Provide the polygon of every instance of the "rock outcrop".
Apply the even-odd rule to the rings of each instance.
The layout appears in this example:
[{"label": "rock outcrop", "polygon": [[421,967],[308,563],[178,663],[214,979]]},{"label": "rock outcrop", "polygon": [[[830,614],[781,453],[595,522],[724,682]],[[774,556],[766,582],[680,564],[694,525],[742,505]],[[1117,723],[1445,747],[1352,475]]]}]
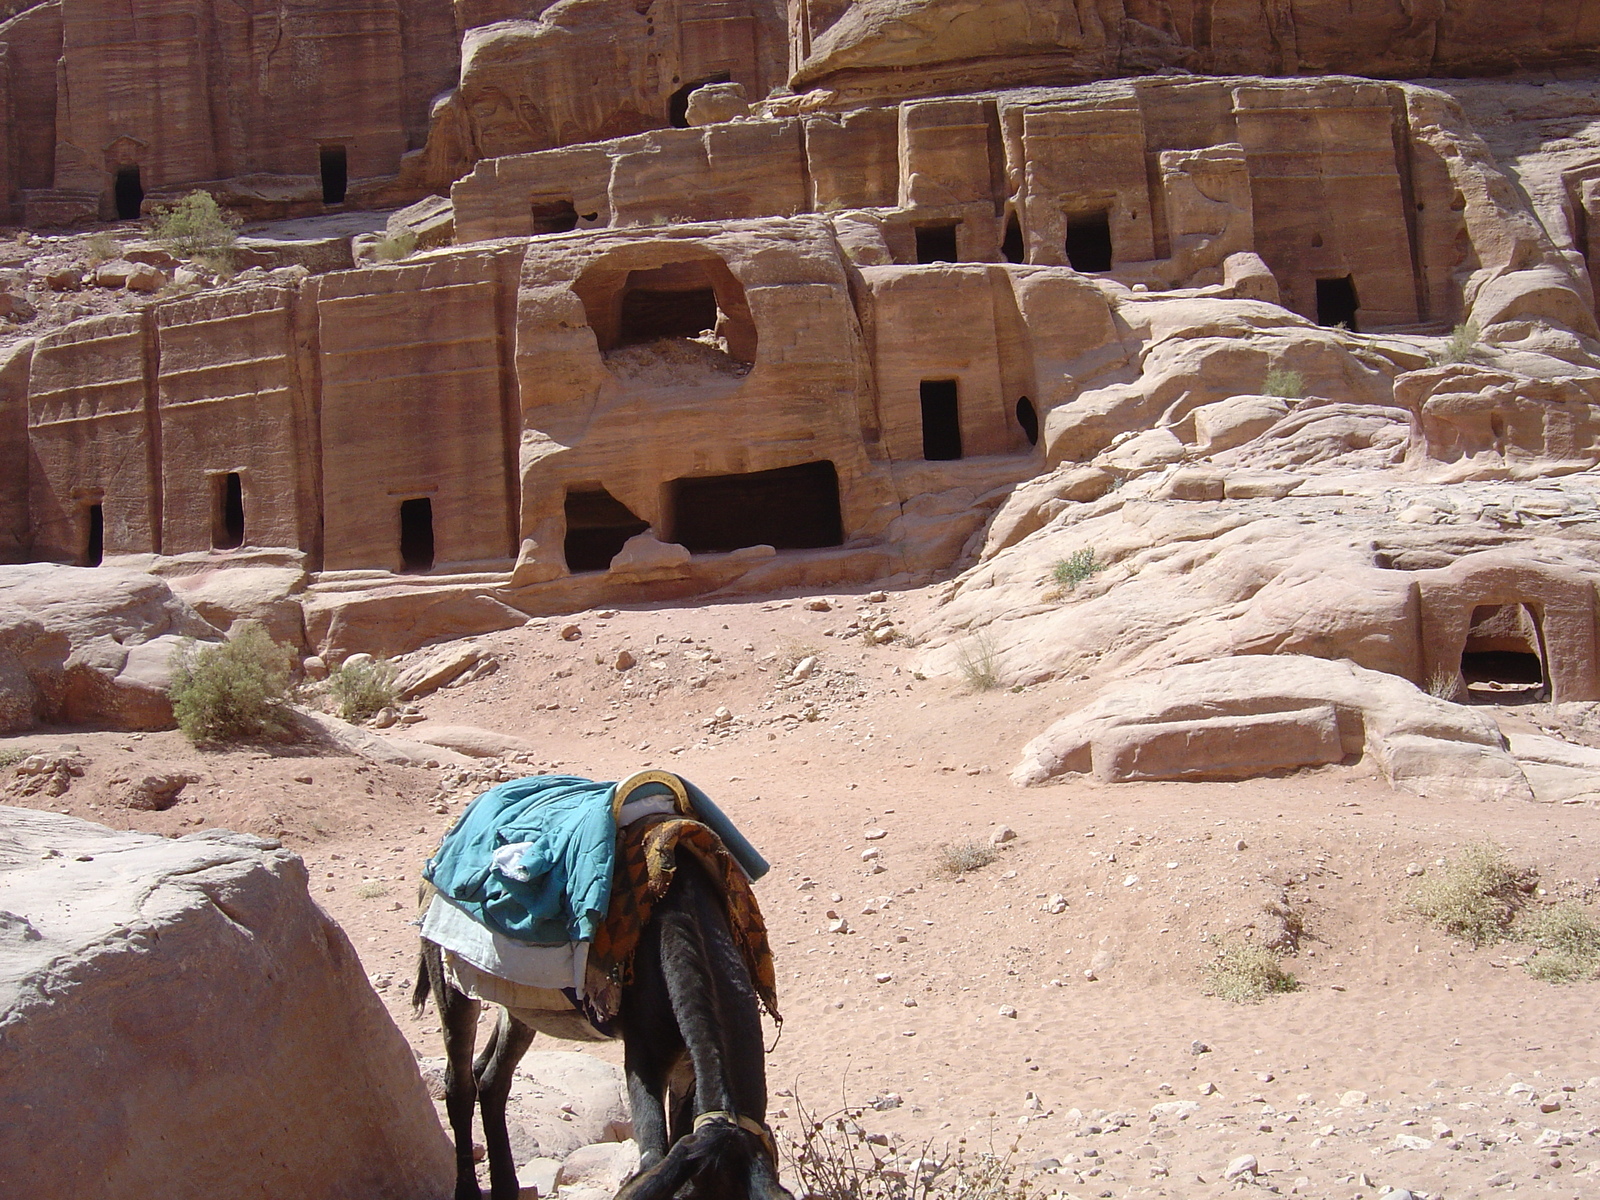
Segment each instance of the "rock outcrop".
[{"label": "rock outcrop", "polygon": [[251,836],[208,831],[175,840],[110,830],[55,814],[3,807],[0,812],[0,1101],[0,1191],[7,1195],[138,1200],[158,1194],[180,1200],[252,1195],[299,1195],[340,1200],[436,1200],[450,1191],[454,1160],[404,1039],[367,983],[353,946],[308,897],[305,868],[296,856]]}]

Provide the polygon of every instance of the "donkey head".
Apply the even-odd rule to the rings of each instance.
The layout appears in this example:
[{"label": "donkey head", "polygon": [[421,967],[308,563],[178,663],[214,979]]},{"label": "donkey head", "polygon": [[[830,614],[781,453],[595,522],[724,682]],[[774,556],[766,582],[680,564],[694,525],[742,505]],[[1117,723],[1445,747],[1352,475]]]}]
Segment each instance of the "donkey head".
[{"label": "donkey head", "polygon": [[769,1138],[729,1121],[721,1120],[705,1124],[676,1142],[658,1165],[634,1177],[619,1192],[615,1200],[795,1200],[779,1181],[774,1151]]}]

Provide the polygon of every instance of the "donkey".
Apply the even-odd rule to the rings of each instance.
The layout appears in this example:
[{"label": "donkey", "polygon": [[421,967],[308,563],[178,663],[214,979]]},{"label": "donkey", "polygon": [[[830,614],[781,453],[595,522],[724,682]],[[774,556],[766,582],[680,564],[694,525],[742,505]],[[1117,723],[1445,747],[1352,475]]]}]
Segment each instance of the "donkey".
[{"label": "donkey", "polygon": [[[641,1169],[618,1193],[618,1200],[794,1200],[779,1181],[775,1146],[765,1122],[767,1095],[758,995],[732,933],[718,885],[691,853],[680,853],[670,888],[651,914],[633,958],[633,981],[622,990],[617,1022],[624,1045],[625,1073]],[[459,991],[447,977],[440,947],[424,938],[413,1004],[420,1013],[431,994],[440,1013],[447,1053],[446,1106],[456,1146],[457,1178],[454,1200],[481,1200],[473,1163],[471,1128],[475,1101],[481,1108],[493,1200],[517,1200],[519,1189],[504,1116],[514,1071],[539,1029],[549,1036],[570,1036],[569,1016],[503,1008],[486,1045],[474,1061],[475,1032],[482,1002]],[[669,1102],[669,1086],[684,1093],[678,1103]]]}]

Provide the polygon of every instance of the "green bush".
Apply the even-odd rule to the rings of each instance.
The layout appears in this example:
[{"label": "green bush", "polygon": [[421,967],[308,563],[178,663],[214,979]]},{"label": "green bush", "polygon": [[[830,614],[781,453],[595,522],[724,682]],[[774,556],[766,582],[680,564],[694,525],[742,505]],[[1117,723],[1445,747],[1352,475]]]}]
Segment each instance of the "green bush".
[{"label": "green bush", "polygon": [[233,251],[236,241],[235,229],[240,220],[221,208],[209,192],[195,191],[172,205],[157,207],[151,220],[152,236],[175,255],[199,260],[205,265],[219,271],[231,269]]},{"label": "green bush", "polygon": [[1230,938],[1220,942],[1217,957],[1208,967],[1208,979],[1212,993],[1221,998],[1238,1003],[1256,1003],[1268,995],[1297,991],[1299,985],[1294,976],[1284,968],[1277,953],[1263,945],[1243,938]]},{"label": "green bush", "polygon": [[1479,355],[1478,345],[1480,332],[1476,322],[1469,320],[1454,328],[1443,349],[1436,357],[1436,362],[1440,365],[1448,365],[1475,361]]},{"label": "green bush", "polygon": [[1430,871],[1413,889],[1408,901],[1412,910],[1445,931],[1479,946],[1505,940],[1533,880],[1530,872],[1513,867],[1499,846],[1487,842],[1468,846],[1444,866]]},{"label": "green bush", "polygon": [[231,742],[280,735],[287,727],[285,707],[290,693],[291,652],[275,643],[259,625],[247,624],[225,643],[211,645],[183,644],[174,654],[169,692],[179,729],[195,744]]},{"label": "green bush", "polygon": [[1299,371],[1278,367],[1274,367],[1267,371],[1262,387],[1262,394],[1285,399],[1302,399],[1305,394],[1305,378]]},{"label": "green bush", "polygon": [[389,262],[402,260],[408,257],[415,251],[418,239],[416,234],[410,230],[402,230],[396,233],[387,235],[375,244],[373,254],[380,261]]},{"label": "green bush", "polygon": [[1058,561],[1052,566],[1052,578],[1057,585],[1066,590],[1073,590],[1078,584],[1086,581],[1095,574],[1105,569],[1107,564],[1097,561],[1095,551],[1091,548],[1083,548],[1074,552],[1066,558]]},{"label": "green bush", "polygon": [[1542,906],[1524,913],[1516,923],[1515,932],[1517,939],[1535,947],[1535,952],[1526,965],[1529,975],[1546,982],[1567,983],[1593,979],[1600,973],[1600,929],[1579,903],[1565,902],[1556,905]]},{"label": "green bush", "polygon": [[371,717],[384,708],[397,704],[394,682],[397,672],[393,664],[384,659],[363,660],[341,664],[329,673],[328,688],[338,706],[338,715],[346,721],[359,721]]}]

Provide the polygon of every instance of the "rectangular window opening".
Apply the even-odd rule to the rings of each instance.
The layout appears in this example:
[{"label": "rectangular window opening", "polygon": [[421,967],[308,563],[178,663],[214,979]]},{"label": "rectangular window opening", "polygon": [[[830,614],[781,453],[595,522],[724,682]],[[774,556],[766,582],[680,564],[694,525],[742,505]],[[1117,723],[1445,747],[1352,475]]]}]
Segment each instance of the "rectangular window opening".
[{"label": "rectangular window opening", "polygon": [[434,563],[434,532],[431,499],[423,497],[403,501],[400,506],[400,548],[403,572],[422,572],[431,569]]},{"label": "rectangular window opening", "polygon": [[320,169],[324,204],[335,205],[344,203],[348,186],[348,168],[346,147],[341,144],[321,146],[320,151]]},{"label": "rectangular window opening", "polygon": [[840,546],[844,541],[838,478],[834,463],[825,460],[752,473],[676,479],[666,486],[668,522],[672,539],[695,553],[725,552],[756,545],[770,545],[779,550]]},{"label": "rectangular window opening", "polygon": [[957,235],[958,221],[951,221],[914,226],[917,264],[927,264],[945,262],[954,263],[959,261]]},{"label": "rectangular window opening", "polygon": [[1109,210],[1102,210],[1069,214],[1067,220],[1066,252],[1070,266],[1075,270],[1084,273],[1096,273],[1112,270],[1114,249],[1111,231]]},{"label": "rectangular window opening", "polygon": [[696,337],[706,330],[716,330],[719,312],[714,288],[706,287],[692,290],[668,291],[631,288],[623,296],[618,341],[618,345],[632,345],[663,339]]},{"label": "rectangular window opening", "polygon": [[243,545],[245,526],[242,481],[238,472],[212,476],[213,500],[212,544],[214,549],[232,549]]},{"label": "rectangular window opening", "polygon": [[1020,222],[1016,213],[1012,211],[1007,218],[1002,245],[1002,256],[1008,263],[1021,264],[1026,261],[1026,247]]},{"label": "rectangular window opening", "polygon": [[104,519],[103,504],[95,503],[85,507],[85,541],[82,565],[91,567],[100,565],[103,559],[104,547]]},{"label": "rectangular window opening", "polygon": [[1357,318],[1359,303],[1353,278],[1349,275],[1338,278],[1316,280],[1317,323],[1327,326],[1344,326],[1354,333],[1358,331]]},{"label": "rectangular window opening", "polygon": [[930,461],[958,460],[963,457],[959,410],[959,389],[957,380],[924,380],[920,386],[922,424],[923,458]]}]

